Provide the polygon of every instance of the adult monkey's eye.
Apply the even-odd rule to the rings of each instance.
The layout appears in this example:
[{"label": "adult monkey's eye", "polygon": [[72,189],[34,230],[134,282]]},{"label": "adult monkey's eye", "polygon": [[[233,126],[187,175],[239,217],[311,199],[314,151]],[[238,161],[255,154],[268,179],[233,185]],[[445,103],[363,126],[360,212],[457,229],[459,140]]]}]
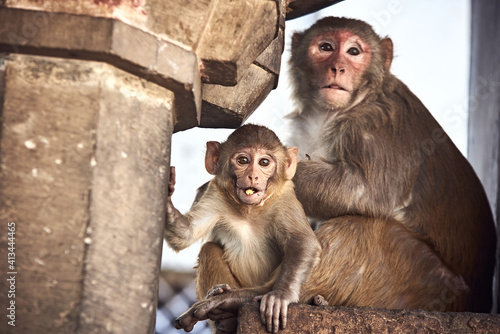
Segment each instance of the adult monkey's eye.
[{"label": "adult monkey's eye", "polygon": [[329,52],[333,51],[333,48],[331,44],[325,42],[320,45],[320,49],[323,51],[325,51]]},{"label": "adult monkey's eye", "polygon": [[249,159],[247,157],[243,156],[237,158],[237,162],[240,164],[247,164],[249,163]]},{"label": "adult monkey's eye", "polygon": [[264,158],[260,160],[259,163],[260,165],[266,167],[267,165],[268,167],[270,163],[269,159],[265,158]]},{"label": "adult monkey's eye", "polygon": [[349,54],[355,56],[360,54],[360,52],[358,48],[352,47],[346,52]]}]

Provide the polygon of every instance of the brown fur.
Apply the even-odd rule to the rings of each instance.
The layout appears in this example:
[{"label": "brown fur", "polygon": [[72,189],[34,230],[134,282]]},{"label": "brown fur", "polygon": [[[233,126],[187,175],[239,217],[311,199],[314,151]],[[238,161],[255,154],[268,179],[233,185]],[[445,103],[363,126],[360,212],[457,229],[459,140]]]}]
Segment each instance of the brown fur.
[{"label": "brown fur", "polygon": [[[272,131],[264,127],[253,125],[245,125],[234,132],[225,143],[207,142],[206,169],[216,175],[189,212],[183,215],[174,208],[170,199],[167,210],[166,241],[174,250],[181,250],[202,237],[208,241],[203,247],[199,257],[199,268],[197,276],[197,294],[201,300],[214,285],[223,283],[231,285],[231,297],[243,299],[262,298],[261,311],[264,322],[268,323],[268,328],[277,331],[279,325],[285,326],[288,303],[298,301],[301,284],[306,281],[318,259],[320,246],[295,195],[291,179],[295,173],[297,148],[286,149]],[[245,195],[242,190],[248,188],[259,190],[253,195]],[[248,158],[248,163],[238,163],[240,157]],[[170,196],[173,191],[174,178],[170,186]],[[190,328],[188,323],[184,328]]]}]

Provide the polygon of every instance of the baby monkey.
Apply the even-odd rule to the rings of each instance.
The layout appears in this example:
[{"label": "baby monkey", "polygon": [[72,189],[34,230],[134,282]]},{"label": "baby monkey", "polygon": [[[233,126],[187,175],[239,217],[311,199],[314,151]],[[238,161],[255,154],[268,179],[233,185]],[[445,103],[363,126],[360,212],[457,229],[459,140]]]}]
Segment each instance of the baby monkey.
[{"label": "baby monkey", "polygon": [[197,321],[207,319],[208,313],[204,314],[203,309],[211,310],[254,300],[260,300],[261,319],[269,332],[277,332],[280,327],[285,329],[288,304],[299,301],[300,287],[309,277],[319,258],[321,247],[309,224],[302,207],[295,195],[292,179],[295,174],[297,163],[297,148],[285,148],[272,130],[262,126],[247,124],[234,131],[224,143],[208,142],[205,163],[206,170],[215,177],[210,181],[189,212],[183,215],[172,205],[171,197],[174,189],[175,177],[173,169],[170,178],[165,238],[170,247],[177,251],[184,249],[199,239],[207,240],[200,253],[197,277],[197,295],[200,300],[209,292],[207,298],[199,302],[177,319],[176,326],[190,332]]}]

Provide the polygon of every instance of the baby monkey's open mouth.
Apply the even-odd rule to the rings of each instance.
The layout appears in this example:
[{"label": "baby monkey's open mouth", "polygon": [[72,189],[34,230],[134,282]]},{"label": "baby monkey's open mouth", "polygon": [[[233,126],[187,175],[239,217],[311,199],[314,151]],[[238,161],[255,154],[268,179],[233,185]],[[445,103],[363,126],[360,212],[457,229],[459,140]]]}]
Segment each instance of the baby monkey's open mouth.
[{"label": "baby monkey's open mouth", "polygon": [[250,196],[251,195],[259,191],[255,188],[246,188],[245,191],[246,195]]}]

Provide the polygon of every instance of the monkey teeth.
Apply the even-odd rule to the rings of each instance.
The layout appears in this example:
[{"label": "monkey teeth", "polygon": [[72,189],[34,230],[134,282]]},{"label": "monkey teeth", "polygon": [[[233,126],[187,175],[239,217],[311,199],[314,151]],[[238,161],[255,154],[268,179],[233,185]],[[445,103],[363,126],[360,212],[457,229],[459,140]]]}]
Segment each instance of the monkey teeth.
[{"label": "monkey teeth", "polygon": [[250,188],[245,190],[246,195],[249,195],[247,196],[254,194],[255,192],[255,190]]}]

